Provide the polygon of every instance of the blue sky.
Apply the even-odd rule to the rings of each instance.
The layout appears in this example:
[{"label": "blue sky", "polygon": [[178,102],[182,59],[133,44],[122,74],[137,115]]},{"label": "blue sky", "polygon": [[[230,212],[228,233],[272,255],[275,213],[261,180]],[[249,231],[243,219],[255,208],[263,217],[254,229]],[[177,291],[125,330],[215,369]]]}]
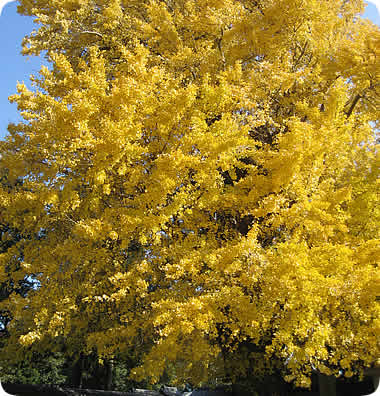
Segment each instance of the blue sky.
[{"label": "blue sky", "polygon": [[[17,81],[24,82],[30,87],[29,78],[29,74],[37,74],[42,64],[47,64],[45,60],[41,57],[25,57],[20,54],[22,38],[34,29],[33,18],[24,16],[17,14],[17,2],[7,2],[7,0],[0,0],[0,38],[0,63],[1,67],[0,80],[0,139],[3,139],[7,132],[7,125],[11,122],[17,122],[21,120],[17,110],[17,105],[8,103],[8,97],[16,92],[16,87]],[[364,16],[371,19],[374,22],[380,25],[380,15],[374,4],[368,3]],[[373,0],[379,4],[380,0]],[[2,6],[4,7],[1,13]]]}]

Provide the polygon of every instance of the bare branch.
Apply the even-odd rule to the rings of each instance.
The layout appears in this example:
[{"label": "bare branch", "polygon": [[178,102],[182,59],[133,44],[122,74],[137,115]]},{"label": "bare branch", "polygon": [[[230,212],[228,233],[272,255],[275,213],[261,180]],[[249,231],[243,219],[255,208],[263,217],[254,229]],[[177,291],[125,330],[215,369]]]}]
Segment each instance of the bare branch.
[{"label": "bare branch", "polygon": [[83,32],[78,32],[78,34],[90,34],[98,36],[98,37],[103,39],[103,35],[97,32],[93,31],[81,31]]},{"label": "bare branch", "polygon": [[362,97],[360,94],[357,94],[354,99],[349,109],[346,113],[347,118],[349,118],[351,115],[354,109],[358,102]]},{"label": "bare branch", "polygon": [[221,37],[216,40],[217,46],[221,54],[222,58],[223,66],[223,70],[225,70],[226,66],[226,61],[224,52],[222,48],[222,41],[224,33],[224,31],[222,27],[221,30]]}]

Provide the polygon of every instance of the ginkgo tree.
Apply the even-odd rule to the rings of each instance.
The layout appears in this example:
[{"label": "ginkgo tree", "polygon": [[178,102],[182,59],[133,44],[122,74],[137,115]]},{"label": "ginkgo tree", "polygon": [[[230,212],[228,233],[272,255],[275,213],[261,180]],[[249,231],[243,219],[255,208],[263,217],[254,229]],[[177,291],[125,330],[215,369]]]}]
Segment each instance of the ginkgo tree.
[{"label": "ginkgo tree", "polygon": [[[359,16],[364,6],[361,0],[194,0],[20,0],[19,13],[35,16],[40,27],[24,40],[24,54],[46,53],[52,65],[33,77],[34,91],[21,84],[11,100],[16,102],[24,122],[9,125],[7,139],[1,143],[1,168],[7,169],[10,188],[0,190],[0,220],[17,229],[23,237],[0,257],[1,281],[25,279],[33,273],[40,285],[23,296],[12,294],[0,307],[11,311],[10,337],[1,355],[14,360],[27,358],[33,351],[56,348],[63,343],[73,353],[96,351],[105,360],[119,353],[132,354],[142,363],[131,371],[132,378],[158,381],[166,368],[174,364],[178,382],[202,383],[214,378],[231,381],[276,370],[287,380],[308,387],[312,370],[331,375],[349,377],[376,363],[379,353],[379,213],[378,200],[379,158],[377,137],[379,108],[380,32],[377,26]],[[22,259],[16,271],[6,271],[7,263],[22,250]]]}]

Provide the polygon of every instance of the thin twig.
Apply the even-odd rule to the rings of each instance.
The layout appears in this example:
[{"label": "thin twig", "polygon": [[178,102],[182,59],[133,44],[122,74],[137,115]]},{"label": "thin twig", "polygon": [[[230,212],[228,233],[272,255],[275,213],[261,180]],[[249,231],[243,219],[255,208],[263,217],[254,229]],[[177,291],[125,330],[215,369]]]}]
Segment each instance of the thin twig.
[{"label": "thin twig", "polygon": [[222,40],[224,33],[223,28],[221,28],[221,37],[216,40],[218,48],[221,54],[222,58],[223,66],[223,70],[227,69],[226,68],[226,61],[223,49],[222,48]]},{"label": "thin twig", "polygon": [[98,36],[98,37],[103,39],[103,35],[97,32],[93,31],[84,31],[80,32],[77,33],[81,34],[90,34]]}]

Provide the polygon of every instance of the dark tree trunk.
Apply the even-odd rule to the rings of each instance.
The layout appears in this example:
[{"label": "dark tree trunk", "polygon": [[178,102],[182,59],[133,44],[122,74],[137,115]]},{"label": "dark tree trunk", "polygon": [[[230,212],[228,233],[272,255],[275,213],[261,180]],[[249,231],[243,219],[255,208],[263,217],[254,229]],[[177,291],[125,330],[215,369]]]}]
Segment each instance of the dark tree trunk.
[{"label": "dark tree trunk", "polygon": [[106,360],[104,364],[106,373],[105,374],[105,380],[104,389],[108,391],[112,389],[113,370],[113,364],[112,360]]},{"label": "dark tree trunk", "polygon": [[334,376],[329,376],[319,373],[318,372],[318,376],[319,392],[320,396],[335,396],[337,395],[336,390],[336,377]]},{"label": "dark tree trunk", "polygon": [[75,363],[72,370],[72,383],[73,387],[80,389],[82,388],[84,363],[84,357],[81,353],[78,359]]}]

